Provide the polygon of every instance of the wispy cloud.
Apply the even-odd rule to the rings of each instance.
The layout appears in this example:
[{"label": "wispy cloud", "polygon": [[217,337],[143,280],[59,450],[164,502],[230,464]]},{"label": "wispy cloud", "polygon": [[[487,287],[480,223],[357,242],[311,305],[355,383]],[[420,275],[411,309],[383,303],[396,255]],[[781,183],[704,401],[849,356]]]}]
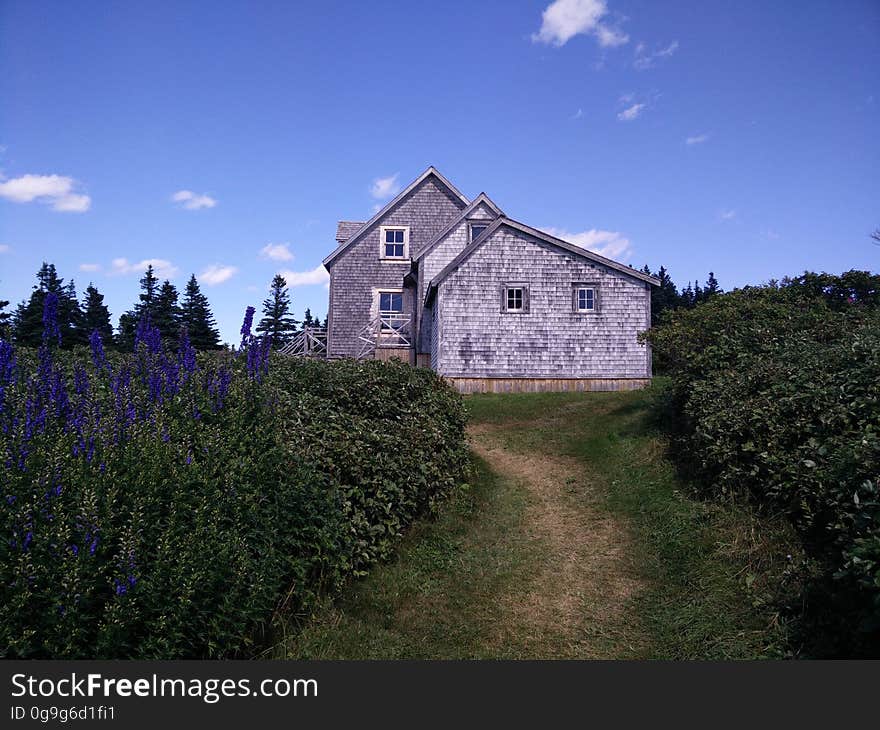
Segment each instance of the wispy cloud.
[{"label": "wispy cloud", "polygon": [[633,66],[638,70],[646,70],[654,66],[658,60],[670,57],[677,51],[679,44],[676,39],[666,46],[652,52],[648,50],[646,44],[642,43],[638,43],[635,48]]},{"label": "wispy cloud", "polygon": [[630,121],[634,120],[640,116],[647,106],[646,103],[635,103],[616,114],[619,121]]},{"label": "wispy cloud", "polygon": [[48,205],[54,210],[60,212],[85,212],[90,208],[91,198],[87,195],[75,192],[77,184],[73,178],[65,176],[24,174],[25,175],[0,182],[0,197],[18,203],[28,203],[34,201]]},{"label": "wispy cloud", "polygon": [[131,263],[123,257],[113,259],[109,273],[111,275],[143,274],[149,265],[152,265],[156,276],[160,278],[173,278],[178,272],[178,268],[167,260],[155,258],[142,260],[136,263]]},{"label": "wispy cloud", "polygon": [[550,227],[544,229],[547,233],[563,240],[617,261],[627,261],[632,253],[630,241],[620,232],[592,229],[579,232],[572,232],[562,229]]},{"label": "wispy cloud", "polygon": [[581,119],[584,115],[583,111],[580,107],[575,114],[571,116],[571,119],[574,120]]},{"label": "wispy cloud", "polygon": [[285,279],[289,287],[293,287],[323,284],[329,282],[329,275],[323,265],[318,265],[316,268],[309,271],[299,272],[288,270],[283,270],[279,272]]},{"label": "wispy cloud", "polygon": [[690,146],[695,145],[701,144],[705,142],[710,138],[710,134],[699,134],[701,135],[690,136],[685,139],[685,144]]},{"label": "wispy cloud", "polygon": [[555,0],[542,11],[542,23],[540,29],[530,37],[533,42],[561,47],[576,35],[593,35],[601,47],[606,48],[619,46],[628,42],[629,38],[624,32],[610,24],[607,19],[608,11],[605,0]]},{"label": "wispy cloud", "polygon": [[3,254],[10,253],[12,249],[9,245],[5,244],[0,244],[0,254]]},{"label": "wispy cloud", "polygon": [[199,276],[199,280],[209,286],[215,286],[223,283],[229,280],[232,276],[236,274],[238,270],[237,267],[218,264],[213,264],[205,269]]},{"label": "wispy cloud", "polygon": [[398,193],[400,189],[398,181],[399,172],[387,177],[374,179],[370,187],[370,193],[372,197],[378,200],[384,200],[392,197]]},{"label": "wispy cloud", "polygon": [[97,272],[101,270],[101,265],[94,263],[81,263],[78,267],[80,271],[87,272]]},{"label": "wispy cloud", "polygon": [[719,219],[723,221],[727,221],[735,219],[737,214],[736,210],[732,209],[723,209],[718,214]]},{"label": "wispy cloud", "polygon": [[289,250],[289,244],[285,243],[279,243],[275,244],[269,243],[260,250],[260,257],[266,259],[277,261],[291,261],[294,257],[293,253]]},{"label": "wispy cloud", "polygon": [[762,237],[768,240],[777,240],[781,237],[779,233],[772,229],[766,229],[761,232]]},{"label": "wispy cloud", "polygon": [[178,203],[181,208],[188,210],[194,210],[209,209],[215,207],[218,201],[206,194],[197,194],[189,190],[178,190],[171,197],[172,202]]}]

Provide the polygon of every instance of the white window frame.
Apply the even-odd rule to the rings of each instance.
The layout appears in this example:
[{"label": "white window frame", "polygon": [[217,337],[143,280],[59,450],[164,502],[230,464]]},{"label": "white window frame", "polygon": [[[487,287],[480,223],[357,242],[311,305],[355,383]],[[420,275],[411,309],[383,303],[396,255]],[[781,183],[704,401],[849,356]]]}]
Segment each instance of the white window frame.
[{"label": "white window frame", "polygon": [[[599,308],[599,297],[598,288],[595,284],[579,283],[573,284],[573,309],[575,313],[582,314],[594,314],[598,312]],[[592,302],[593,306],[590,308],[584,308],[580,307],[580,292],[588,290],[592,292]]]},{"label": "white window frame", "polygon": [[[502,311],[512,314],[528,314],[530,310],[530,299],[529,284],[524,282],[510,282],[504,284],[502,288]],[[521,297],[521,307],[512,309],[509,306],[510,290],[519,290],[522,292]]]},{"label": "white window frame", "polygon": [[[387,226],[381,226],[379,230],[380,245],[379,254],[380,260],[394,262],[406,261],[410,259],[409,250],[410,226],[399,226],[389,225]],[[403,231],[403,256],[386,256],[386,231]]]},{"label": "white window frame", "polygon": [[475,237],[473,234],[473,226],[483,227],[485,231],[485,229],[489,227],[490,221],[477,220],[473,220],[468,222],[468,239],[469,243],[474,241]]}]

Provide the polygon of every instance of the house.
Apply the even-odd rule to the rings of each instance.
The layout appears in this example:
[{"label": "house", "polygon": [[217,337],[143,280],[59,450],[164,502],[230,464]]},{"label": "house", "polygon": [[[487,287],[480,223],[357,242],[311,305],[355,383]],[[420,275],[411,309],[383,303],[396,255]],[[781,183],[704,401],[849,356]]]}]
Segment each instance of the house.
[{"label": "house", "polygon": [[327,346],[329,357],[380,358],[398,357],[435,370],[464,392],[539,390],[612,390],[642,387],[651,381],[650,347],[638,341],[637,334],[650,326],[651,287],[660,284],[657,279],[508,217],[484,192],[469,201],[453,184],[431,166],[367,222],[339,221],[336,238],[338,246],[323,262],[330,275]]}]

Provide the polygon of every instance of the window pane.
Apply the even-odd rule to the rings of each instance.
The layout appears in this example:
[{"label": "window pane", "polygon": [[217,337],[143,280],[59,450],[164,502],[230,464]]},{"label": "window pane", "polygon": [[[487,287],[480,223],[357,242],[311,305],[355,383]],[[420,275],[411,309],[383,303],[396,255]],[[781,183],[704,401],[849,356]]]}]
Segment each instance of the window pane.
[{"label": "window pane", "polygon": [[394,256],[403,258],[404,254],[404,248],[403,244],[395,244],[394,248],[395,254],[394,252]]},{"label": "window pane", "polygon": [[476,225],[471,227],[471,241],[475,240],[486,228],[488,226]]},{"label": "window pane", "polygon": [[507,291],[507,306],[508,310],[521,310],[523,305],[523,290],[520,288],[509,288]]},{"label": "window pane", "polygon": [[386,230],[385,233],[385,242],[388,243],[393,243],[394,241],[395,232],[392,230]]},{"label": "window pane", "polygon": [[402,293],[393,293],[389,296],[391,297],[390,307],[391,311],[398,312],[403,312]]},{"label": "window pane", "polygon": [[380,311],[387,311],[390,309],[391,295],[390,293],[380,293],[380,303],[379,307]]},{"label": "window pane", "polygon": [[394,232],[395,236],[395,239],[394,239],[396,243],[400,243],[402,244],[404,240],[404,232],[403,230],[399,230]]}]

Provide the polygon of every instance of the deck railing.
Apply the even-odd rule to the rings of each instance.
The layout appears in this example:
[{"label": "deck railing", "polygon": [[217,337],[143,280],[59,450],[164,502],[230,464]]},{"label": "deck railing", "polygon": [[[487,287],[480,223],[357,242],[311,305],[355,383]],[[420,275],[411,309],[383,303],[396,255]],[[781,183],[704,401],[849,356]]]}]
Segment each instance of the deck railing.
[{"label": "deck railing", "polygon": [[307,357],[326,358],[328,354],[327,349],[327,330],[324,328],[307,327],[294,335],[292,339],[285,347],[280,350],[281,353],[294,356]]},{"label": "deck railing", "polygon": [[358,336],[361,346],[357,359],[363,359],[373,357],[377,348],[411,348],[411,319],[409,315],[395,314],[380,314],[372,319],[361,331]]}]

